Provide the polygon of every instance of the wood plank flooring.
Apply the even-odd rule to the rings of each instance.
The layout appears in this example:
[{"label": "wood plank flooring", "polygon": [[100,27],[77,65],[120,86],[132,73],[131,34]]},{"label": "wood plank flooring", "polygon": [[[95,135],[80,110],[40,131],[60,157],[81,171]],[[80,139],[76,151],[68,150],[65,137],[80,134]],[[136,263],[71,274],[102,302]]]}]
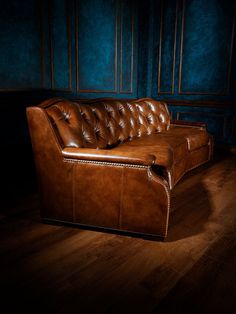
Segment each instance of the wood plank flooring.
[{"label": "wood plank flooring", "polygon": [[13,207],[0,216],[0,313],[16,313],[21,310],[25,313],[174,313],[236,313],[236,153],[220,154],[211,162],[187,174],[173,191],[172,205],[168,237],[164,242],[147,240],[62,226],[49,225],[41,222],[39,215],[38,194],[32,192],[17,199]]}]

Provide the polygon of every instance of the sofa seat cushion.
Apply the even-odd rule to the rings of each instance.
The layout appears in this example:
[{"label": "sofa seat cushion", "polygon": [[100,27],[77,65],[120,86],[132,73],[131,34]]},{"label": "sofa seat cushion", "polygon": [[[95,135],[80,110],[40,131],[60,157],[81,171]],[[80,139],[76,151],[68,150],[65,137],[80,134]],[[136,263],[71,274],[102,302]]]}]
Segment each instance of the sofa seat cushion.
[{"label": "sofa seat cushion", "polygon": [[171,126],[168,132],[170,136],[171,135],[177,137],[175,136],[180,136],[186,138],[188,145],[188,150],[191,151],[198,149],[206,145],[208,145],[209,141],[209,137],[208,133],[204,130],[197,128],[192,127],[176,126]]},{"label": "sofa seat cushion", "polygon": [[125,151],[131,150],[133,149],[142,151],[144,153],[149,153],[155,156],[156,158],[155,164],[165,167],[169,169],[172,168],[173,164],[177,162],[186,157],[186,153],[188,153],[187,144],[186,139],[180,137],[174,138],[171,136],[165,136],[166,132],[160,133],[152,134],[133,139],[119,145],[119,149],[123,149]]}]

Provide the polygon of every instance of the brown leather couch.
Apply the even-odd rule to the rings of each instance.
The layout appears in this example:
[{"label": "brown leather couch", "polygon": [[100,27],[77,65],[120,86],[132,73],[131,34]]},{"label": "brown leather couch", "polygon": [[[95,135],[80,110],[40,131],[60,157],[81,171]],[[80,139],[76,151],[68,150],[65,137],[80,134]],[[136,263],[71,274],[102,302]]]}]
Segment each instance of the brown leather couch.
[{"label": "brown leather couch", "polygon": [[63,99],[50,99],[37,106],[27,108],[27,114],[39,183],[41,202],[41,217],[48,221],[56,221],[141,234],[166,237],[167,233],[170,205],[170,192],[186,172],[210,160],[212,153],[213,142],[212,138],[207,132],[204,124],[191,122],[171,121],[167,106],[165,103],[146,98],[135,100],[101,99],[73,102]]}]

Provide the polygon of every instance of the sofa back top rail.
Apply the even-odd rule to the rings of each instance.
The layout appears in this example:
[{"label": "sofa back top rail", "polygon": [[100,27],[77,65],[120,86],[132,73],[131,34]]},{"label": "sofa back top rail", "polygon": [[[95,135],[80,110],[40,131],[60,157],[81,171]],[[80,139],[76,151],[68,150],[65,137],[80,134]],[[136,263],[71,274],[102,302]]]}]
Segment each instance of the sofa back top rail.
[{"label": "sofa back top rail", "polygon": [[137,100],[126,100],[104,99],[90,101],[86,104],[83,100],[81,103],[79,101],[75,102],[64,99],[50,99],[41,104],[40,107],[45,109],[52,123],[55,128],[64,147],[97,148],[102,149],[111,148],[127,140],[138,137],[168,130],[170,125],[170,115],[166,104],[149,98],[144,98]]}]

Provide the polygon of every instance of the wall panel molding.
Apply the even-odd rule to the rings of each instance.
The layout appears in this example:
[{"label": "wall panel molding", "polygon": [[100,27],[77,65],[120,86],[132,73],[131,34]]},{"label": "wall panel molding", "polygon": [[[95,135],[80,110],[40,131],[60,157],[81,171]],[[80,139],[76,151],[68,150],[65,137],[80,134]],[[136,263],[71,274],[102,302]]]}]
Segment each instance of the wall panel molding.
[{"label": "wall panel molding", "polygon": [[181,25],[180,44],[180,55],[179,72],[178,93],[184,95],[184,94],[188,95],[210,95],[214,96],[219,95],[228,95],[230,91],[231,70],[232,66],[233,45],[235,28],[235,17],[234,17],[232,25],[231,34],[231,38],[229,55],[228,60],[227,81],[225,89],[223,92],[215,91],[209,91],[205,92],[201,91],[184,91],[182,90],[183,70],[183,60],[184,48],[185,50],[184,44],[185,24],[185,10],[186,12],[185,4],[188,3],[184,0],[182,0],[182,21]]},{"label": "wall panel molding", "polygon": [[197,107],[202,107],[221,108],[225,109],[229,108],[236,109],[236,100],[235,102],[231,101],[221,101],[203,100],[192,100],[168,99],[162,99],[162,101],[166,102],[166,103],[177,106]]},{"label": "wall panel molding", "polygon": [[50,51],[51,83],[51,90],[54,91],[63,91],[72,92],[72,50],[71,45],[72,47],[72,43],[71,37],[72,39],[71,20],[71,16],[69,8],[69,5],[66,0],[64,0],[64,4],[66,9],[66,17],[67,37],[68,45],[67,43],[68,63],[68,87],[62,88],[56,88],[55,85],[55,69],[54,64],[55,50],[54,45],[53,24],[53,14],[54,10],[53,5],[53,0],[50,0],[49,5],[49,12],[48,16],[49,22],[48,20],[49,26],[49,36],[50,44],[49,42]]},{"label": "wall panel molding", "polygon": [[129,66],[130,74],[130,89],[128,90],[124,90],[123,87],[123,78],[122,80],[123,74],[123,6],[124,0],[121,0],[120,3],[120,51],[120,83],[119,92],[125,94],[132,94],[133,92],[133,88],[134,68],[134,1],[132,1],[132,14],[130,22],[131,40],[131,45],[130,64],[130,68]]},{"label": "wall panel molding", "polygon": [[172,74],[171,91],[162,91],[161,88],[161,78],[162,64],[161,66],[162,60],[162,53],[163,33],[163,27],[164,19],[163,15],[164,5],[164,0],[161,0],[160,19],[160,25],[159,42],[158,61],[158,89],[158,94],[174,94],[175,82],[175,74],[176,54],[176,49],[177,31],[178,11],[178,0],[176,0],[175,13],[174,31],[174,35],[172,47],[173,51],[172,53],[173,57],[172,68]]},{"label": "wall panel molding", "polygon": [[[201,121],[201,117],[209,118],[215,121],[215,119],[221,119],[220,127],[221,127],[220,131],[221,131],[219,135],[218,133],[218,139],[224,140],[223,139],[225,138],[227,122],[227,115],[223,113],[198,112],[185,112],[177,111],[176,116],[177,116],[177,120],[181,120],[183,119],[183,115],[193,116],[195,119],[195,117],[199,117],[199,122],[203,122]],[[182,115],[182,119],[181,117]],[[195,120],[196,122],[196,119]]]}]

